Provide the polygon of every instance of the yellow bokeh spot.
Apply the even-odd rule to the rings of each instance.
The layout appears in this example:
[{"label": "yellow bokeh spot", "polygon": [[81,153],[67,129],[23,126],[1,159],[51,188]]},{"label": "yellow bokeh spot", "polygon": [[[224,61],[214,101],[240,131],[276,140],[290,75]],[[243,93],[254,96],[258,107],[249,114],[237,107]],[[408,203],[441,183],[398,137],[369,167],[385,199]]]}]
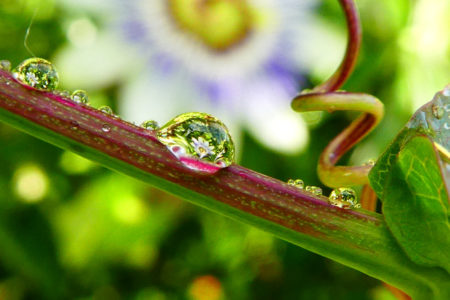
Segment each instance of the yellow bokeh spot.
[{"label": "yellow bokeh spot", "polygon": [[59,165],[66,173],[71,174],[81,174],[86,172],[90,170],[94,165],[91,161],[80,156],[74,153],[67,151],[62,154],[62,155],[60,159]]},{"label": "yellow bokeh spot", "polygon": [[147,217],[149,211],[148,206],[145,205],[142,200],[135,196],[129,195],[121,197],[114,200],[113,207],[112,205],[113,210],[113,214],[116,218],[118,220],[123,223],[128,225],[132,225],[137,224],[142,221]]},{"label": "yellow bokeh spot", "polygon": [[16,194],[19,198],[25,202],[29,203],[33,203],[42,200],[47,193],[48,189],[48,177],[41,168],[33,164],[25,165],[18,168],[13,176],[13,180],[14,190]]},{"label": "yellow bokeh spot", "polygon": [[201,276],[194,279],[190,286],[189,293],[190,299],[197,300],[218,300],[223,299],[223,293],[221,284],[219,280],[215,277],[211,275],[204,275],[206,276]]}]

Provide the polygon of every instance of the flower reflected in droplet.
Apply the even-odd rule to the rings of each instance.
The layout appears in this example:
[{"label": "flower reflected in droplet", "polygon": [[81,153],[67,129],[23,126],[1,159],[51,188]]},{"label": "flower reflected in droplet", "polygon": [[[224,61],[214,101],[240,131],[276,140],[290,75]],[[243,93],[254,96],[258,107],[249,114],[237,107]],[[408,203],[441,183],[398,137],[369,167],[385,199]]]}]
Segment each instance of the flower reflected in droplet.
[{"label": "flower reflected in droplet", "polygon": [[198,139],[194,138],[192,138],[192,140],[191,144],[194,148],[195,152],[198,154],[199,158],[203,158],[205,157],[213,154],[214,146],[209,144],[209,142],[202,137],[198,137]]}]

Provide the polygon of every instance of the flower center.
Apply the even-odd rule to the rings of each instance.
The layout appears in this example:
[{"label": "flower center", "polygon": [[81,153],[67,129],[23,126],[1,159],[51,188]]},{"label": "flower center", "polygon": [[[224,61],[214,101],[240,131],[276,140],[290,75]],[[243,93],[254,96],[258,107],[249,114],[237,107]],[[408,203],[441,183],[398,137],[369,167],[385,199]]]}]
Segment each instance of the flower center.
[{"label": "flower center", "polygon": [[246,38],[250,34],[252,22],[250,7],[245,0],[168,0],[168,4],[169,10],[176,24],[183,30],[194,36],[211,49],[217,51],[224,51],[231,48]]}]

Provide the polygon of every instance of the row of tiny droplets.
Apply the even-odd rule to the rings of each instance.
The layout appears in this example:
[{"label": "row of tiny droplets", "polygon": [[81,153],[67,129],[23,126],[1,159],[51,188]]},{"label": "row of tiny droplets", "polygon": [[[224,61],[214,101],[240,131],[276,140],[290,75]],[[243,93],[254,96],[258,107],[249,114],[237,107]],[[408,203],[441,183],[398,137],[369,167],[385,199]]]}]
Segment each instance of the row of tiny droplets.
[{"label": "row of tiny droplets", "polygon": [[[361,207],[359,203],[355,192],[353,189],[346,187],[342,187],[333,189],[328,198],[331,205],[346,209],[355,208],[359,208]],[[287,184],[306,191],[318,196],[322,195],[322,188],[315,186],[308,186],[304,187],[304,182],[300,179],[289,179]]]},{"label": "row of tiny droplets", "polygon": [[[13,76],[21,83],[42,91],[52,92],[60,96],[66,97],[79,104],[89,105],[89,98],[87,92],[80,89],[70,93],[69,91],[56,89],[59,81],[58,74],[52,64],[45,59],[34,57],[24,61],[15,68],[12,72]],[[156,121],[150,120],[151,121],[146,121],[141,124],[142,127],[149,130],[156,130],[160,127]],[[11,71],[11,63],[7,60],[0,60],[0,70]],[[97,108],[104,113],[111,115],[115,115],[113,111],[109,106],[102,106]],[[103,126],[102,130],[106,132],[110,131],[109,126]]]}]

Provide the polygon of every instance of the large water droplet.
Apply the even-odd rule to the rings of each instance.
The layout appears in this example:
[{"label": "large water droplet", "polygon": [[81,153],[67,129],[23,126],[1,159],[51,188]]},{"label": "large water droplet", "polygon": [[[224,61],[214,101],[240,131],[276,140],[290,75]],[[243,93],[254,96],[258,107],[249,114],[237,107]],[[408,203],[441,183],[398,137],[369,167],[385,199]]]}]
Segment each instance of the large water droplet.
[{"label": "large water droplet", "polygon": [[308,192],[309,192],[315,195],[322,195],[322,189],[320,187],[314,186],[306,186],[305,190]]},{"label": "large water droplet", "polygon": [[7,60],[0,60],[0,69],[6,71],[10,71],[11,69],[11,62]]},{"label": "large water droplet", "polygon": [[31,58],[24,61],[20,64],[14,69],[13,74],[16,79],[23,84],[34,88],[38,90],[45,91],[52,91],[56,89],[58,85],[59,81],[58,74],[52,63],[44,59],[40,58]]},{"label": "large water droplet", "polygon": [[159,123],[153,120],[147,120],[149,121],[145,121],[141,124],[141,128],[142,127],[149,130],[156,130],[160,128]]},{"label": "large water droplet", "polygon": [[88,104],[88,94],[83,90],[76,90],[72,93],[71,98],[72,100],[77,103],[82,104]]},{"label": "large water droplet", "polygon": [[330,193],[329,198],[329,202],[330,204],[338,207],[347,209],[360,207],[360,203],[359,205],[356,194],[354,190],[350,188],[347,188],[344,187],[335,189]]},{"label": "large water droplet", "polygon": [[304,188],[304,184],[303,180],[299,179],[293,180],[295,179],[289,179],[287,183],[288,183],[288,185],[294,186],[298,188],[302,189]]},{"label": "large water droplet", "polygon": [[157,137],[161,143],[167,146],[170,151],[184,164],[188,167],[197,171],[209,173],[213,173],[219,169],[226,167],[232,164],[234,160],[234,144],[226,126],[218,119],[210,115],[203,113],[194,112],[179,115],[160,128],[157,133]]}]

